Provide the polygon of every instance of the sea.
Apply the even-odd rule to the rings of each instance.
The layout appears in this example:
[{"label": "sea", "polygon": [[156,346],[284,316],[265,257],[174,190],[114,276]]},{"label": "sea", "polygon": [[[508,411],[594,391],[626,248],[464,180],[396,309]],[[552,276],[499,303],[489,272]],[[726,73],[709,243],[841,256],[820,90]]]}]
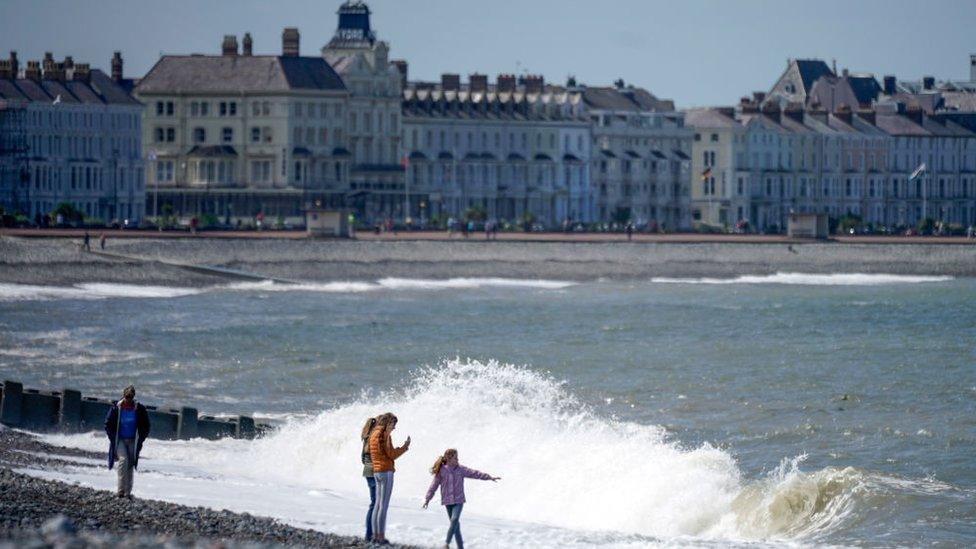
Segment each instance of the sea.
[{"label": "sea", "polygon": [[[115,396],[131,382],[145,404],[194,406],[213,415],[252,414],[277,426],[260,440],[148,441],[136,481],[135,496],[275,517],[289,524],[347,535],[362,536],[369,493],[361,473],[359,432],[366,418],[388,411],[399,416],[393,442],[413,441],[397,464],[387,538],[423,546],[442,546],[448,521],[436,498],[428,510],[421,509],[433,461],[448,448],[457,448],[461,463],[502,478],[496,482],[468,480],[462,526],[466,543],[474,547],[815,546],[976,546],[976,279],[897,275],[780,273],[727,279],[666,279],[569,281],[462,278],[441,280],[396,279],[292,285],[265,282],[194,288],[91,284],[63,287],[0,284],[0,376],[42,389],[76,388],[91,396]],[[58,470],[27,469],[32,475],[112,489],[115,474],[82,457]],[[105,434],[45,435],[47,442],[104,452]]]}]

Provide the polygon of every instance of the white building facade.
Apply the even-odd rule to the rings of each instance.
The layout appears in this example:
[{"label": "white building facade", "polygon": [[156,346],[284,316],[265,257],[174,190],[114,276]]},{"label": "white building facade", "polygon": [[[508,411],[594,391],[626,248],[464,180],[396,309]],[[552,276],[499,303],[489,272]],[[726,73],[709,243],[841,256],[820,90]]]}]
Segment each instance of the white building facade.
[{"label": "white building facade", "polygon": [[23,144],[17,152],[4,155],[4,176],[0,178],[0,198],[5,210],[22,214],[39,223],[62,203],[69,203],[92,223],[137,222],[143,217],[145,210],[144,168],[141,156],[141,104],[129,94],[123,81],[121,56],[116,52],[111,76],[68,58],[58,63],[49,52],[43,61],[29,61],[22,71],[14,52],[8,59],[0,60],[0,99],[13,109],[22,109],[16,131],[4,130],[10,138]]}]

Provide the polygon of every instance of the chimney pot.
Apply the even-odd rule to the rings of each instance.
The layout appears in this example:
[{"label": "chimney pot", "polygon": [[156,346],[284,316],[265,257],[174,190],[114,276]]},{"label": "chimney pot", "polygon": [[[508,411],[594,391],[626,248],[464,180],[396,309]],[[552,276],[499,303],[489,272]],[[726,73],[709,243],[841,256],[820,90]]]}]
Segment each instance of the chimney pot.
[{"label": "chimney pot", "polygon": [[19,62],[17,56],[17,52],[12,50],[9,56],[10,65],[10,69],[12,74],[12,78],[14,79],[18,78],[19,74]]},{"label": "chimney pot", "polygon": [[236,35],[225,35],[223,39],[222,46],[222,56],[238,56],[238,44],[237,40]]},{"label": "chimney pot", "polygon": [[496,90],[499,92],[511,93],[516,91],[516,77],[512,74],[499,74],[497,77]]},{"label": "chimney pot", "polygon": [[460,76],[455,73],[443,73],[441,76],[441,86],[442,90],[447,91],[456,91],[460,89]]},{"label": "chimney pot", "polygon": [[525,89],[526,93],[535,94],[544,92],[544,78],[540,75],[527,75],[525,78]]},{"label": "chimney pot", "polygon": [[288,27],[283,30],[282,37],[282,56],[292,57],[296,57],[300,55],[300,33],[296,27]]},{"label": "chimney pot", "polygon": [[883,87],[885,94],[890,96],[895,94],[897,89],[897,81],[895,76],[891,75],[886,75],[883,79],[884,86]]},{"label": "chimney pot", "polygon": [[40,62],[35,60],[29,60],[26,67],[25,72],[25,78],[37,82],[41,81],[41,69]]},{"label": "chimney pot", "polygon": [[474,74],[469,74],[469,87],[470,91],[475,92],[483,92],[487,91],[487,75],[476,73],[472,73]]},{"label": "chimney pot", "polygon": [[401,88],[406,88],[408,83],[408,62],[405,60],[400,59],[396,60],[391,61],[397,69],[400,76]]},{"label": "chimney pot", "polygon": [[123,79],[123,60],[120,51],[115,51],[112,58],[111,63],[111,76],[114,81],[118,82]]},{"label": "chimney pot", "polygon": [[242,42],[243,42],[243,56],[251,56],[253,47],[253,40],[249,32],[246,32],[244,35]]}]

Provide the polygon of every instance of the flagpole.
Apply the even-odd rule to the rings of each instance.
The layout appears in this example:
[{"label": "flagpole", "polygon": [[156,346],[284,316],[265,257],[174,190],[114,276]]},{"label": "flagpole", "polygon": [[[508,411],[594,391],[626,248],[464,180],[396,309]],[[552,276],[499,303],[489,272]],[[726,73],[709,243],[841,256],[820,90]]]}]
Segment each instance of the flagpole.
[{"label": "flagpole", "polygon": [[922,219],[919,221],[921,222],[928,218],[927,213],[927,170],[924,170],[922,176],[922,199],[923,203],[922,210]]}]

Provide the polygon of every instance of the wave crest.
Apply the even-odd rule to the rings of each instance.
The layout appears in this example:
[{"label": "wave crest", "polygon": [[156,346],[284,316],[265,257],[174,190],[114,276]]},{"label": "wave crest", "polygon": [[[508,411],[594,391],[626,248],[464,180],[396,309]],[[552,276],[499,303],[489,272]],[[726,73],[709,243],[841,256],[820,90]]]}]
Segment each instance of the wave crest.
[{"label": "wave crest", "polygon": [[[605,419],[592,411],[550,376],[509,364],[456,359],[420,370],[406,387],[385,394],[366,393],[357,402],[326,411],[308,420],[287,422],[278,433],[258,442],[251,460],[260,471],[274,470],[284,481],[322,481],[323,472],[332,472],[326,482],[330,489],[359,490],[356,464],[349,456],[357,454],[359,444],[354,435],[367,417],[391,410],[400,418],[394,438],[397,445],[409,434],[413,442],[410,451],[397,462],[397,497],[415,500],[427,490],[429,464],[448,447],[458,448],[462,463],[505,479],[489,488],[471,482],[469,494],[477,499],[479,514],[520,522],[529,521],[575,530],[614,532],[658,538],[682,536],[739,540],[786,539],[818,535],[839,526],[853,509],[862,474],[852,469],[826,469],[804,474],[795,459],[760,480],[743,480],[734,458],[727,452],[707,444],[689,449],[670,439],[662,427]],[[281,460],[282,455],[295,455],[295,460]]]}]

